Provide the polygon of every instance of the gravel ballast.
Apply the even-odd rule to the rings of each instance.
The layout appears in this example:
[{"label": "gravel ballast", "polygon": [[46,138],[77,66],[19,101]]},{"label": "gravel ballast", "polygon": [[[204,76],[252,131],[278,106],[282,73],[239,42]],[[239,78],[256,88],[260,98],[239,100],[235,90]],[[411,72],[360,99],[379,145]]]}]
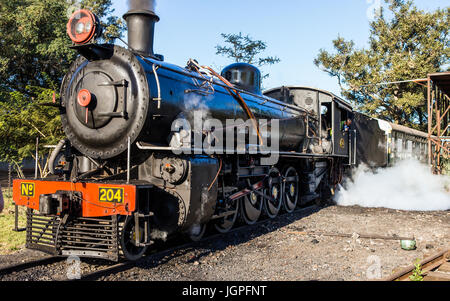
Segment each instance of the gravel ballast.
[{"label": "gravel ballast", "polygon": [[[352,280],[363,281],[388,276],[399,269],[427,256],[450,247],[450,212],[411,212],[387,209],[352,207],[329,206],[324,208],[313,207],[260,224],[198,243],[193,246],[162,255],[152,255],[135,267],[113,275],[104,276],[99,280],[116,281],[126,280],[137,281],[302,281],[317,280],[348,281]],[[50,266],[34,268],[29,271],[0,276],[0,280],[66,280],[68,264],[64,261]],[[47,255],[27,250],[12,255],[0,256],[0,267]],[[402,250],[399,240],[370,239],[359,237],[368,234],[383,236],[414,237],[417,242],[417,249],[410,251]],[[106,266],[107,262],[99,260],[82,260],[80,269],[82,273],[91,272]],[[350,237],[332,236],[344,234]]]}]

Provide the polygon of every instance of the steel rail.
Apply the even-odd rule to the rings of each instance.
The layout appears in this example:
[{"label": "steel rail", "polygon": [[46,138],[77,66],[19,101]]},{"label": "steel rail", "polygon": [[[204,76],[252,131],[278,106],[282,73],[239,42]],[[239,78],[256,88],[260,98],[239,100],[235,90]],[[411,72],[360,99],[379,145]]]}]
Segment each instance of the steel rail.
[{"label": "steel rail", "polygon": [[[243,225],[231,230],[226,233],[218,233],[208,236],[197,242],[190,242],[167,249],[159,251],[159,252],[147,255],[136,261],[129,261],[120,263],[92,272],[86,274],[82,274],[80,279],[64,279],[67,281],[92,281],[111,274],[123,271],[136,267],[138,264],[143,263],[152,258],[159,257],[163,257],[171,254],[179,250],[181,250],[222,237],[244,230],[249,230],[291,215],[296,214],[317,208],[318,208],[317,204],[306,207],[297,209],[291,213],[285,213],[280,215],[273,219],[267,218],[260,221],[252,225]],[[8,275],[15,272],[19,272],[40,266],[50,265],[51,264],[61,262],[67,259],[67,256],[54,256],[50,257],[46,257],[41,259],[15,264],[0,268],[0,276]]]},{"label": "steel rail", "polygon": [[[450,249],[442,251],[424,259],[419,263],[421,267],[422,275],[426,277],[428,273],[438,268],[450,259]],[[411,265],[383,279],[382,281],[410,281],[409,276],[411,276],[416,267],[415,265]]]},{"label": "steel rail", "polygon": [[26,262],[17,264],[15,264],[0,268],[0,276],[2,276],[15,272],[17,272],[25,270],[39,266],[48,265],[62,261],[67,259],[63,257],[53,256],[51,257],[47,257],[40,259]]}]

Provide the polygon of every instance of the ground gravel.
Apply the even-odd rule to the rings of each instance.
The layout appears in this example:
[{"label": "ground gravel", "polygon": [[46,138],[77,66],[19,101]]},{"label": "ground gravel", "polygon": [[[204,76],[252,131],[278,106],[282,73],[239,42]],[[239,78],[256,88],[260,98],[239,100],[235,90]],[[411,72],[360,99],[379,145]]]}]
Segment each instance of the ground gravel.
[{"label": "ground gravel", "polygon": [[[153,255],[131,269],[112,275],[104,276],[99,280],[114,281],[128,280],[138,281],[262,281],[355,280],[369,280],[375,276],[386,277],[403,267],[410,265],[418,258],[423,258],[450,247],[450,212],[411,212],[387,209],[376,209],[356,207],[327,206],[323,208],[313,207],[254,226],[198,243],[192,246],[162,255]],[[0,276],[0,280],[63,280],[67,272],[67,263],[61,262],[49,266],[4,276]],[[362,234],[372,234],[391,236],[415,237],[418,249],[411,251],[402,250],[399,240],[363,239],[358,236]],[[28,256],[40,256],[39,252],[23,251],[14,255],[0,256],[0,266],[6,263],[19,262]],[[81,268],[83,274],[106,266],[105,261],[83,260]],[[311,232],[333,234],[349,234],[353,237],[342,237],[313,234]]]}]

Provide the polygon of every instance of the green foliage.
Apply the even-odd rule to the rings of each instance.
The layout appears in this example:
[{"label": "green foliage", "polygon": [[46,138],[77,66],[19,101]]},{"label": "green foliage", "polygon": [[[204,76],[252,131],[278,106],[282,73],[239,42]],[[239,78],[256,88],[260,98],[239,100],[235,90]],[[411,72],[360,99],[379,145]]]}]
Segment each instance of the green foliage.
[{"label": "green foliage", "polygon": [[[222,55],[234,60],[236,62],[243,62],[256,65],[256,66],[261,67],[267,65],[272,65],[280,62],[280,58],[271,56],[262,58],[258,56],[267,49],[267,44],[260,40],[256,40],[252,39],[249,35],[243,36],[242,33],[236,34],[222,34],[221,35],[224,40],[224,42],[231,46],[216,46],[216,55]],[[267,74],[262,77],[266,78],[270,75]]]},{"label": "green foliage", "polygon": [[[19,164],[24,158],[35,157],[35,147],[36,137],[39,137],[40,144],[45,145],[51,145],[57,143],[63,135],[59,113],[59,111],[53,107],[42,105],[50,103],[53,97],[53,91],[50,89],[35,87],[27,87],[28,91],[37,96],[29,98],[22,92],[16,91],[3,94],[0,104],[0,135],[3,139],[0,142],[0,160],[15,163],[14,167],[20,175]],[[41,148],[40,155],[40,159],[48,155],[48,150]],[[41,170],[41,176],[45,176],[44,170]],[[45,169],[41,165],[41,169]]]},{"label": "green foliage", "polygon": [[420,259],[417,259],[415,265],[414,263],[415,269],[413,270],[413,274],[408,278],[412,281],[423,281],[423,275],[422,268],[420,264]]},{"label": "green foliage", "polygon": [[[442,174],[450,176],[450,157],[448,156],[442,156],[441,161],[441,166]],[[447,189],[448,190],[450,189],[450,185]]]},{"label": "green foliage", "polygon": [[[377,85],[382,83],[421,78],[426,78],[428,73],[444,71],[445,67],[450,61],[449,20],[450,8],[440,9],[429,13],[418,9],[413,5],[413,1],[393,1],[385,0],[389,5],[387,14],[383,9],[381,13],[371,24],[370,41],[368,49],[355,49],[354,41],[348,41],[341,37],[333,41],[335,54],[322,49],[315,60],[315,64],[331,76],[336,77],[341,88],[343,95],[354,103],[360,111],[379,118],[425,130],[427,120],[426,99],[426,88],[415,83],[403,83],[387,85]],[[391,16],[388,20],[387,15]]]},{"label": "green foliage", "polygon": [[[0,0],[0,60],[0,138],[0,161],[21,162],[24,158],[31,157],[34,153],[36,137],[39,137],[42,144],[55,144],[63,135],[58,109],[42,105],[51,103],[54,93],[58,96],[59,86],[71,63],[77,56],[77,52],[70,48],[72,44],[66,32],[66,24],[73,11],[82,8],[89,8],[103,21],[105,27],[103,41],[108,42],[113,41],[113,37],[121,36],[125,24],[116,17],[106,17],[113,12],[111,0],[83,0],[79,2],[68,0]],[[41,157],[48,154],[43,149]]]},{"label": "green foliage", "polygon": [[[12,254],[25,247],[26,237],[26,232],[16,232],[12,231],[15,225],[15,209],[14,204],[12,198],[12,192],[4,188],[3,193],[5,204],[5,208],[0,214],[0,255]],[[19,228],[24,228],[26,225],[26,207],[19,207]]]}]

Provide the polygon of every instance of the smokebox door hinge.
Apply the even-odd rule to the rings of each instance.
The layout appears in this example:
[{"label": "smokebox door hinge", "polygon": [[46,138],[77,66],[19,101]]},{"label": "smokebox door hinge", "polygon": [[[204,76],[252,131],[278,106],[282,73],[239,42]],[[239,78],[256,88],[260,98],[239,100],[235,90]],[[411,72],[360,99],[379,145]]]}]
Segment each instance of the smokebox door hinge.
[{"label": "smokebox door hinge", "polygon": [[98,86],[117,86],[128,87],[128,80],[127,82],[124,78],[123,80],[107,82],[98,84]]},{"label": "smokebox door hinge", "polygon": [[115,112],[99,113],[98,115],[101,117],[108,117],[117,118],[115,117],[124,118],[128,118],[127,107],[127,93],[128,89],[127,89],[129,85],[127,80],[123,79],[123,80],[107,82],[98,84],[98,86],[107,86],[124,87],[123,92],[124,93],[123,98],[123,108],[122,112]]}]

